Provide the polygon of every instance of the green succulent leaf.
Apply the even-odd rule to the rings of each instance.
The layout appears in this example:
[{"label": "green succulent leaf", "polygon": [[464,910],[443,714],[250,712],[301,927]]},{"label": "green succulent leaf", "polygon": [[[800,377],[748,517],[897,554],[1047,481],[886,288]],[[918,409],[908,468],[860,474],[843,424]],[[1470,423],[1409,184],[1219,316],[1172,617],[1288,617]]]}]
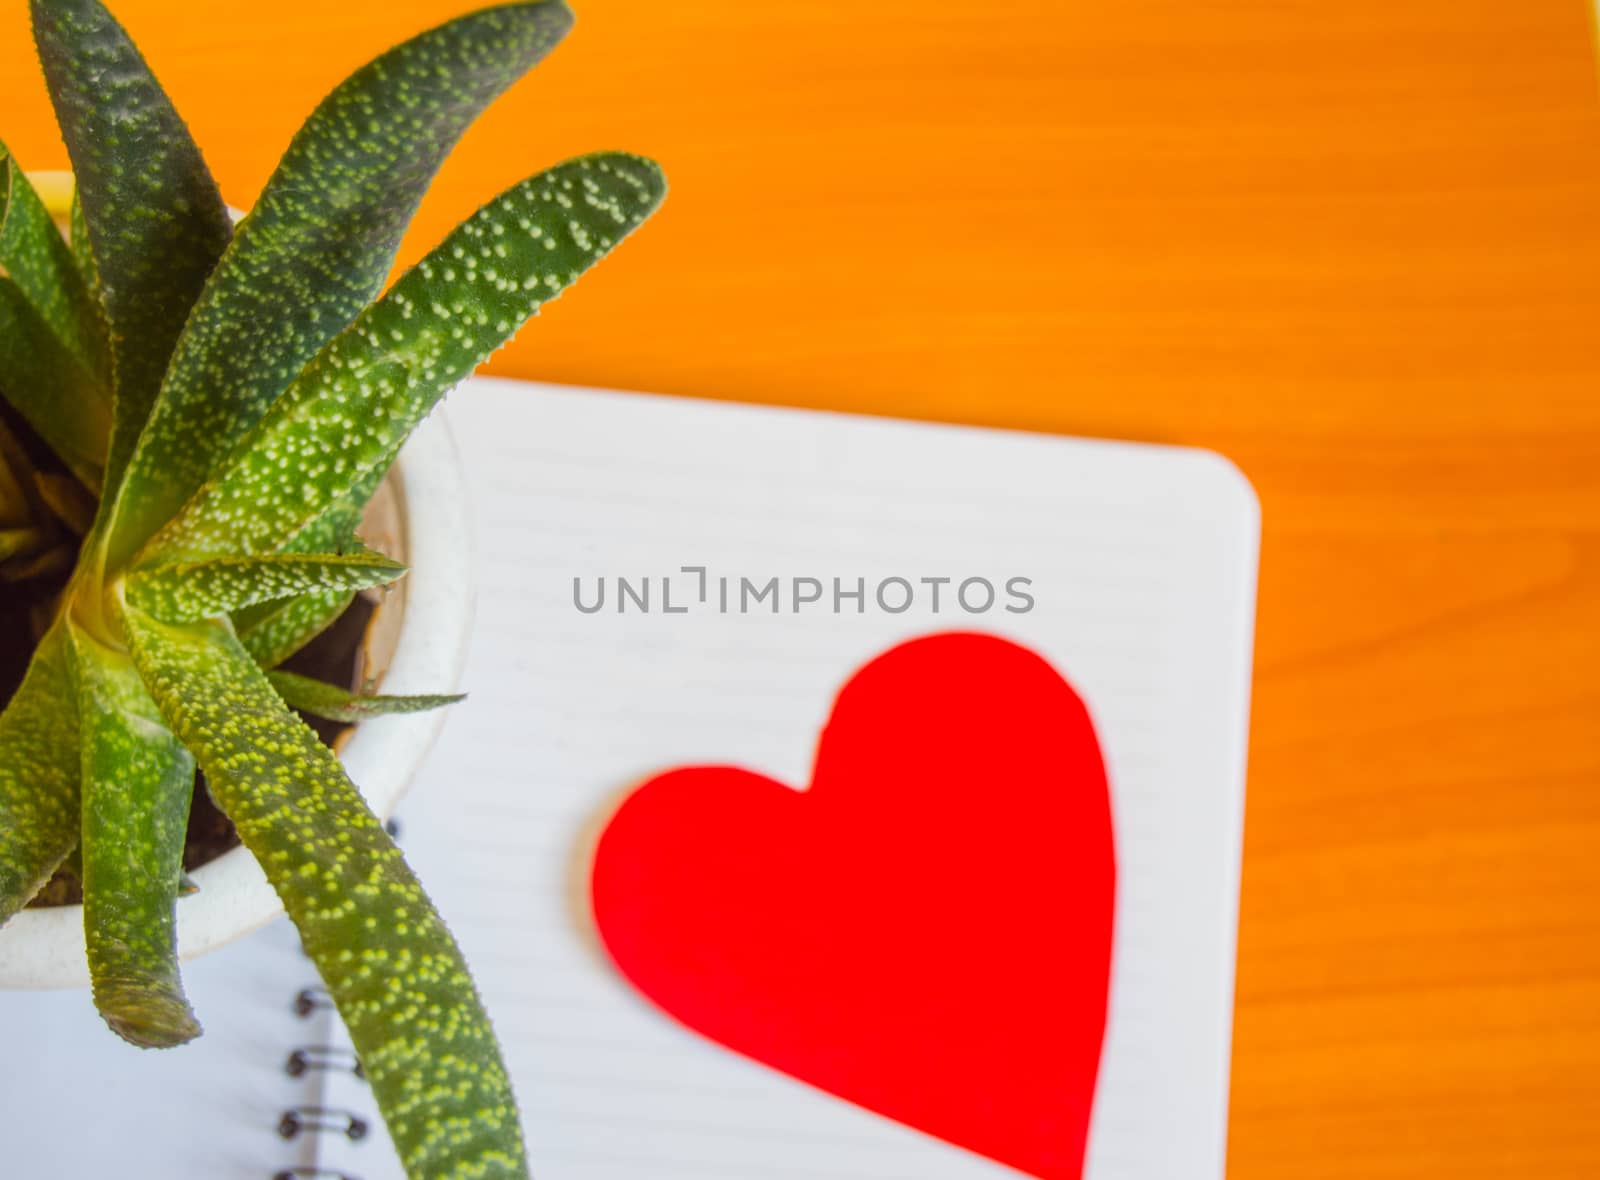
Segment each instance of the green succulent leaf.
[{"label": "green succulent leaf", "polygon": [[492,7],[451,21],[389,51],[342,83],[313,113],[292,143],[199,300],[173,358],[172,368],[133,467],[111,540],[110,559],[114,567],[178,509],[312,356],[379,293],[391,267],[404,230],[444,157],[480,112],[557,44],[571,24],[571,13],[559,0]]},{"label": "green succulent leaf", "polygon": [[105,482],[108,504],[150,411],[178,336],[203,284],[231,237],[231,223],[216,186],[188,130],[130,38],[98,0],[31,0],[34,34],[50,95],[74,167],[110,344],[115,391],[115,416]]},{"label": "green succulent leaf", "polygon": [[464,699],[464,694],[391,695],[357,693],[316,679],[280,670],[267,671],[267,678],[286,704],[300,711],[333,721],[353,723],[378,715],[422,712],[456,703]]},{"label": "green succulent leaf", "polygon": [[[75,183],[69,215],[69,245],[75,265],[86,288],[99,307],[99,282],[88,238],[88,233],[79,191]],[[103,334],[104,328],[102,323],[101,328]]]},{"label": "green succulent leaf", "polygon": [[[258,665],[264,669],[277,667],[329,627],[348,609],[355,595],[349,591],[323,590],[251,605],[232,613],[237,637]],[[312,553],[328,551],[346,552],[353,543],[366,506],[387,472],[389,464],[385,462],[365,475],[352,490],[289,540],[281,550],[285,553]]]},{"label": "green succulent leaf", "polygon": [[111,427],[110,403],[97,380],[60,341],[13,280],[0,275],[0,388],[13,406],[89,488],[99,488]]},{"label": "green succulent leaf", "polygon": [[242,558],[226,557],[208,561],[172,563],[134,571],[127,580],[128,601],[139,609],[166,622],[182,623],[217,616],[254,603],[272,601],[314,590],[343,591],[390,583],[405,573],[405,565],[363,548],[344,554],[279,554]]},{"label": "green succulent leaf", "polygon": [[459,949],[400,854],[332,753],[286,707],[223,622],[171,626],[130,609],[127,621],[133,656],[169,724],[198,759],[212,790],[282,898],[347,1025],[408,1176],[431,1178],[526,1178],[526,1164],[511,1089],[495,1039]]},{"label": "green succulent leaf", "polygon": [[355,596],[353,591],[336,590],[332,591],[315,591],[291,598],[246,607],[233,616],[240,643],[260,668],[274,668],[293,655],[330,626],[348,609]]},{"label": "green succulent leaf", "polygon": [[397,446],[393,452],[358,478],[354,486],[290,538],[283,547],[288,552],[342,551],[352,543],[367,506],[385,477],[398,451]]},{"label": "green succulent leaf", "polygon": [[171,1047],[194,1038],[201,1032],[182,990],[176,954],[176,906],[189,809],[194,787],[194,760],[164,724],[130,657],[69,626],[82,748],[81,880],[84,892],[84,925],[94,1002],[113,1032],[141,1047]]},{"label": "green succulent leaf", "polygon": [[193,559],[227,552],[273,552],[322,514],[393,452],[440,398],[513,334],[543,303],[555,297],[648,217],[664,197],[665,181],[654,162],[623,153],[601,153],[565,162],[506,191],[464,222],[315,357],[183,510],[151,541],[147,553]]},{"label": "green succulent leaf", "polygon": [[47,632],[35,651],[24,680],[0,717],[0,925],[7,921],[42,888],[79,839],[80,767],[76,703],[73,695],[68,650],[60,623]]},{"label": "green succulent leaf", "polygon": [[96,378],[94,389],[109,409],[109,357],[97,308],[89,288],[84,283],[68,247],[44,203],[5,146],[0,143],[0,264],[46,325],[73,358]]},{"label": "green succulent leaf", "polygon": [[[288,659],[338,619],[352,603],[353,592],[325,590],[250,605],[233,613],[233,622],[240,641],[261,668],[272,668]],[[382,463],[362,478],[354,489],[284,544],[283,553],[345,552],[350,549],[366,506],[388,470],[389,463]]]}]

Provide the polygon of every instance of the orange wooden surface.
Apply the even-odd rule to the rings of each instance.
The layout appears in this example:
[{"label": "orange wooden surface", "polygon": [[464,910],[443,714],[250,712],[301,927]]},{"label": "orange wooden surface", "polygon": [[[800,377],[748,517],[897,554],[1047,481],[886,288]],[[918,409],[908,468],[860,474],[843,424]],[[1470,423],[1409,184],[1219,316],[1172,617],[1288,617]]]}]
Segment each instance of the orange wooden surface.
[{"label": "orange wooden surface", "polygon": [[[1600,1177],[1600,105],[1586,0],[1229,0],[749,3],[738,0],[586,0],[570,41],[470,134],[427,205],[409,256],[482,199],[537,166],[591,147],[629,147],[663,159],[675,188],[662,216],[498,359],[497,371],[567,381],[1199,444],[1234,456],[1262,494],[1265,529],[1244,895],[1230,1175],[1239,1179]],[[193,124],[231,201],[248,205],[293,127],[325,89],[384,44],[468,6],[455,0],[280,0],[252,7],[121,0],[118,8]],[[0,33],[0,131],[29,168],[63,164],[26,41],[24,5],[8,0]]]}]

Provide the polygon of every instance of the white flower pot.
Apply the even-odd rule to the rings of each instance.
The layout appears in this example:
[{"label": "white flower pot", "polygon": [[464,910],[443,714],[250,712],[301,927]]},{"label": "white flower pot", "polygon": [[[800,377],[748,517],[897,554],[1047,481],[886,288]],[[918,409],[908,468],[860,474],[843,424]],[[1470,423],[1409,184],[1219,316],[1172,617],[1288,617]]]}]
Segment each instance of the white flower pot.
[{"label": "white flower pot", "polygon": [[[460,464],[442,410],[437,410],[410,438],[389,478],[400,503],[398,537],[374,537],[377,547],[406,562],[411,570],[378,608],[374,624],[385,630],[399,612],[392,654],[381,676],[382,691],[395,694],[446,693],[456,690],[465,656],[472,614],[470,531]],[[179,954],[184,960],[204,955],[264,925],[283,909],[253,856],[241,846],[190,874],[200,891],[177,902]],[[0,988],[63,988],[89,985],[81,905],[25,909],[0,929]],[[360,723],[339,745],[339,757],[375,812],[385,819],[392,813],[432,744],[449,710],[374,718]]]}]

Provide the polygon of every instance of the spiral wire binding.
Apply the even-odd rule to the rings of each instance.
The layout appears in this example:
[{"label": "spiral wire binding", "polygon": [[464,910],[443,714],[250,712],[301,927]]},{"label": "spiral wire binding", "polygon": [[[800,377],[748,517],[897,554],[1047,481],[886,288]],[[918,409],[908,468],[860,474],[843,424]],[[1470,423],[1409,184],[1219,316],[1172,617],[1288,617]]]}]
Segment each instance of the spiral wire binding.
[{"label": "spiral wire binding", "polygon": [[[370,1123],[356,1111],[312,1105],[295,1105],[282,1111],[277,1126],[278,1133],[284,1140],[293,1140],[302,1135],[341,1134],[353,1141],[365,1140],[370,1130]],[[288,1054],[283,1069],[290,1078],[300,1078],[313,1071],[347,1072],[363,1081],[367,1075],[353,1049],[325,1045],[309,1044],[297,1047]],[[331,1169],[300,1165],[274,1172],[272,1180],[362,1180],[359,1176]],[[304,1019],[316,1011],[334,1007],[326,992],[319,987],[307,987],[298,993],[293,1004],[294,1011]]]},{"label": "spiral wire binding", "polygon": [[355,1077],[365,1079],[364,1068],[353,1050],[333,1046],[319,1045],[305,1045],[290,1051],[285,1063],[285,1071],[290,1077],[299,1078],[312,1071],[350,1072]]},{"label": "spiral wire binding", "polygon": [[281,1137],[291,1140],[304,1133],[316,1134],[339,1133],[354,1141],[364,1140],[370,1129],[368,1122],[358,1114],[349,1110],[311,1105],[293,1106],[283,1112],[279,1119],[278,1130]]},{"label": "spiral wire binding", "polygon": [[321,1010],[332,1010],[335,1006],[327,991],[319,986],[303,988],[297,993],[292,1006],[296,1014],[304,1019]]},{"label": "spiral wire binding", "polygon": [[[366,1138],[370,1130],[369,1122],[359,1114],[349,1110],[310,1105],[296,1105],[281,1111],[277,1131],[284,1140],[293,1140],[303,1134],[339,1133],[356,1142]],[[285,1059],[284,1070],[290,1078],[300,1078],[313,1071],[348,1072],[364,1081],[366,1076],[360,1060],[352,1050],[334,1046],[312,1044],[294,1048]],[[292,1009],[301,1019],[308,1019],[321,1010],[335,1010],[335,1004],[326,989],[318,984],[300,989],[292,1003]],[[299,1165],[280,1170],[272,1175],[272,1180],[361,1180],[352,1174],[313,1166]],[[391,818],[384,826],[392,839],[400,836],[400,824]]]},{"label": "spiral wire binding", "polygon": [[[296,1105],[282,1111],[276,1128],[284,1140],[293,1140],[304,1134],[342,1134],[352,1141],[364,1140],[370,1131],[369,1121],[352,1110],[311,1105]],[[290,1078],[300,1078],[313,1071],[347,1072],[365,1081],[366,1074],[354,1050],[336,1046],[309,1044],[297,1047],[288,1054],[283,1069]],[[300,1165],[274,1172],[272,1180],[362,1180],[358,1176],[331,1169]],[[303,1020],[318,1011],[335,1007],[324,988],[314,986],[300,989],[291,1007]]]}]

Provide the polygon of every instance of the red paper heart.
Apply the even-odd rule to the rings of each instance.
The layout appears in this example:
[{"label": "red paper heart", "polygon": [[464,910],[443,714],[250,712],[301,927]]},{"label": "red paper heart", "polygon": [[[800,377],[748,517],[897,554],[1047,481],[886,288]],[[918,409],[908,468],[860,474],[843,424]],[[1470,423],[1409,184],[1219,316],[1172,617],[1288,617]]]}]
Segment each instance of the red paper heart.
[{"label": "red paper heart", "polygon": [[801,793],[769,778],[727,766],[677,769],[649,780],[626,800],[599,840],[592,880],[594,910],[603,940],[624,976],[665,1011],[711,1040],[863,1107],[1046,1180],[1077,1180],[1081,1172],[1106,1018],[1115,877],[1109,798],[1100,747],[1081,698],[1040,656],[997,637],[943,633],[896,646],[859,670],[843,688],[819,743],[813,785]]}]

